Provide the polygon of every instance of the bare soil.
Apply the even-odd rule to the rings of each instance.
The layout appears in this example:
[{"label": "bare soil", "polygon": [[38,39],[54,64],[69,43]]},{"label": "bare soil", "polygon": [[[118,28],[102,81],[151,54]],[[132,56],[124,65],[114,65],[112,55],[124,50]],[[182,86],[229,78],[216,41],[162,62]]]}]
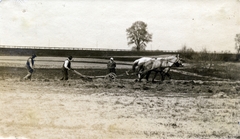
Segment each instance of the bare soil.
[{"label": "bare soil", "polygon": [[[193,73],[178,71],[179,77],[173,76],[173,79],[155,83],[139,82],[135,82],[133,78],[118,78],[113,82],[100,78],[89,80],[83,79],[71,73],[69,81],[60,81],[61,73],[61,69],[38,69],[34,75],[32,81],[26,81],[21,79],[26,73],[25,68],[14,68],[5,66],[1,68],[0,75],[0,138],[52,139],[138,139],[143,139],[148,138],[157,139],[161,138],[165,139],[192,138],[217,139],[222,138],[240,138],[240,81],[222,80],[223,79],[199,76]],[[97,72],[102,71],[103,74],[106,71],[98,69]]]}]

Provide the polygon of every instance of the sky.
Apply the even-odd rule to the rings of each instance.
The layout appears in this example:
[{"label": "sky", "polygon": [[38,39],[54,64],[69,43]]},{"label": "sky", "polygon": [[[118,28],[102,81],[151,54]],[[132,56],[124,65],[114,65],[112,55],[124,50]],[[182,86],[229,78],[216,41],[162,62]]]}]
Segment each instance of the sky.
[{"label": "sky", "polygon": [[0,45],[27,46],[52,47],[67,47],[90,48],[125,49],[130,49],[133,47],[128,45],[126,29],[130,27],[135,21],[142,21],[146,23],[148,32],[153,35],[152,42],[147,44],[147,50],[164,50],[175,51],[181,49],[184,45],[196,51],[200,51],[205,48],[210,51],[220,52],[225,51],[236,52],[234,39],[236,35],[240,33],[240,0],[50,0],[0,0]]}]

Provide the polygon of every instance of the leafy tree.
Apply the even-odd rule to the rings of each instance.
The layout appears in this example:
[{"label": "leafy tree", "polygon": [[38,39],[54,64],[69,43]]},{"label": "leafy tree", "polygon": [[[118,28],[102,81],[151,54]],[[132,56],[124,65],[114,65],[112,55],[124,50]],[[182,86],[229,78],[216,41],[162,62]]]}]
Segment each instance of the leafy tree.
[{"label": "leafy tree", "polygon": [[235,41],[235,50],[236,48],[238,55],[240,52],[240,34],[236,34]]},{"label": "leafy tree", "polygon": [[137,51],[144,50],[145,50],[146,46],[147,43],[152,41],[152,34],[149,34],[147,30],[147,24],[142,21],[135,21],[137,22],[133,23],[131,27],[127,29],[126,29],[128,42],[128,45],[135,44],[135,47],[134,45],[133,50],[136,49]]}]

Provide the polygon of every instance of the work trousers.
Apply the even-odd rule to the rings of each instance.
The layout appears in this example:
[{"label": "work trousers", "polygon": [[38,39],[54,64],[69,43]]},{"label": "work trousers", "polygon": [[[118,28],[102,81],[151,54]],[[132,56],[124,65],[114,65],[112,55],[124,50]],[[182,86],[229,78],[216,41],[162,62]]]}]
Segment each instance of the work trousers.
[{"label": "work trousers", "polygon": [[24,78],[26,81],[26,79],[30,79],[31,80],[33,72],[32,68],[31,70],[27,69],[28,73]]},{"label": "work trousers", "polygon": [[68,69],[64,68],[62,70],[62,74],[63,76],[61,80],[68,80]]},{"label": "work trousers", "polygon": [[116,74],[116,72],[115,68],[109,68],[108,71],[109,73],[113,73],[112,72]]}]

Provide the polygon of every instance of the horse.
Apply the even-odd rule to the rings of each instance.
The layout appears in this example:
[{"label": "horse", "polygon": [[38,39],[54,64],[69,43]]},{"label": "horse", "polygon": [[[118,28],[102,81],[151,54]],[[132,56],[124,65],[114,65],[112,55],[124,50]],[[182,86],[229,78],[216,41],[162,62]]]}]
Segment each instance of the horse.
[{"label": "horse", "polygon": [[[156,82],[154,80],[156,77],[158,72],[160,72],[162,82],[165,78],[166,75],[170,80],[171,78],[171,74],[170,76],[169,72],[172,67],[183,67],[183,65],[181,59],[180,60],[179,55],[175,56],[179,58],[170,66],[165,67],[163,66],[162,66],[159,68],[154,69],[149,71],[148,73],[147,71],[146,78],[147,82],[149,77],[149,76],[151,72],[151,71],[155,71],[155,74],[152,79],[152,82]],[[174,58],[174,56],[169,56],[171,57],[159,58],[155,59],[159,61],[166,59],[164,60]]]},{"label": "horse", "polygon": [[142,64],[141,70],[138,70],[142,72],[138,74],[139,76],[137,77],[139,77],[138,81],[142,81],[141,80],[146,74],[146,79],[148,82],[148,78],[151,72],[154,71],[155,73],[154,77],[152,78],[152,82],[154,82],[154,78],[155,79],[158,72],[160,72],[162,79],[161,77],[162,82],[165,78],[165,76],[167,76],[171,79],[169,72],[171,68],[171,67],[175,66],[180,67],[178,66],[183,66],[181,61],[180,60],[179,55],[175,56],[171,56],[163,58],[158,58],[152,59],[154,58],[149,59],[149,60]]},{"label": "horse", "polygon": [[[140,58],[134,61],[132,67],[132,69],[130,69],[134,72],[137,72],[138,77],[140,78],[140,73],[144,70],[143,67],[144,63],[145,63],[150,60],[153,60],[153,58],[149,57],[143,57],[141,58]],[[127,71],[126,70],[126,74],[129,75],[128,71],[129,72],[131,70]]]},{"label": "horse", "polygon": [[[169,57],[164,57],[166,58],[162,57],[156,58],[147,57],[143,57],[138,59],[133,62],[132,69],[129,70],[125,72],[127,73],[125,74],[129,75],[129,72],[132,70],[134,72],[138,72],[136,73],[139,79],[141,80],[139,80],[140,82],[144,75],[143,74],[141,78],[141,75],[144,70],[144,67],[149,64],[155,60],[159,60],[173,57],[171,56]],[[170,68],[163,68],[163,66],[160,70],[158,69],[151,70],[146,73],[146,80],[148,81],[149,76],[153,70],[155,73],[155,74],[152,80],[153,83],[156,77],[157,73],[161,72],[160,73],[162,77],[162,80],[164,80],[165,76],[169,76],[167,77],[171,78],[170,73],[169,75]],[[173,66],[180,67],[178,66],[183,66],[180,60],[176,62],[175,62]],[[137,71],[136,70],[136,66],[137,67]],[[180,56],[178,55],[177,55],[178,57]]]}]

